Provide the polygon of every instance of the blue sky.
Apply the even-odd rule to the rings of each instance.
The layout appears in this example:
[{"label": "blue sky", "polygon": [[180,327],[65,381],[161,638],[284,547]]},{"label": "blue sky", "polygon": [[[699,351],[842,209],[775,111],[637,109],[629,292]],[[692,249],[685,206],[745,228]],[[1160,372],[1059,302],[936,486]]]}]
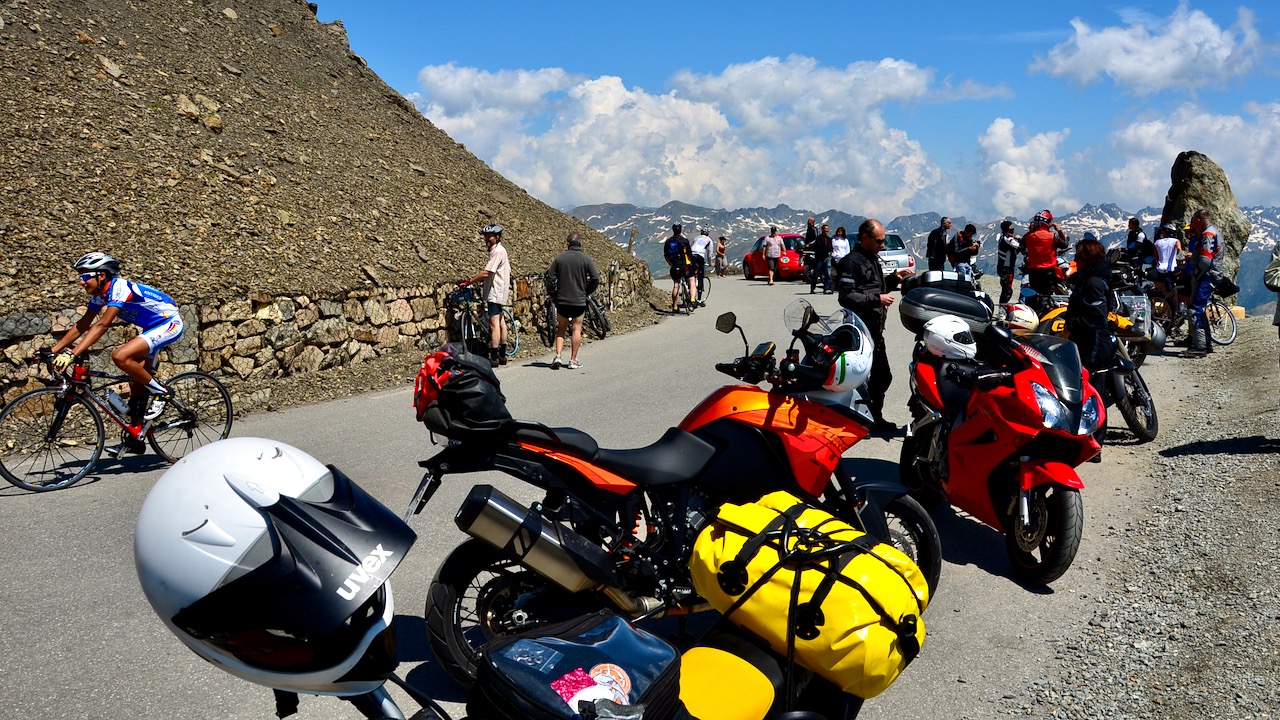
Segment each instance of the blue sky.
[{"label": "blue sky", "polygon": [[1162,205],[1172,162],[1180,150],[1198,149],[1222,165],[1242,205],[1280,205],[1280,4],[1208,2],[1117,3],[795,2],[676,3],[658,0],[632,5],[577,1],[468,3],[319,0],[321,21],[343,20],[353,50],[437,125],[498,171],[553,207],[618,201],[653,207],[674,200],[729,209],[783,203],[816,211],[831,209],[886,217],[928,211],[979,218],[1028,217],[1041,208],[1070,213],[1085,203],[1115,202],[1130,210]]}]

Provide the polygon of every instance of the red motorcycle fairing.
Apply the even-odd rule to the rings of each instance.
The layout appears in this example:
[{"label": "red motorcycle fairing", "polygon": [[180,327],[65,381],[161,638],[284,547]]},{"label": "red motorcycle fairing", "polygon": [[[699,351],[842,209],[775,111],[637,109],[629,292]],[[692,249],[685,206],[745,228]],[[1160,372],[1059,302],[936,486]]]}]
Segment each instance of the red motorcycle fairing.
[{"label": "red motorcycle fairing", "polygon": [[678,427],[690,432],[716,421],[725,419],[761,429],[774,434],[781,441],[799,489],[815,497],[823,494],[842,454],[868,434],[867,428],[821,403],[780,393],[770,392],[753,385],[732,385],[719,388],[693,409]]},{"label": "red motorcycle fairing", "polygon": [[[1078,456],[1058,459],[1035,457],[1028,463],[1022,463],[1019,480],[1024,490],[1050,481],[1069,487],[1082,488],[1083,483],[1069,462],[1081,463],[1101,449],[1094,437],[1076,435],[1045,427],[1032,384],[1036,383],[1053,388],[1038,362],[1032,359],[1033,369],[1016,374],[1013,387],[1001,386],[971,393],[963,419],[952,428],[947,438],[948,476],[943,482],[949,502],[967,511],[980,521],[1003,531],[1004,525],[1002,514],[993,506],[990,481],[1001,471],[1000,466],[1027,447],[1043,434],[1060,436],[1065,442],[1060,447],[1077,447]],[[1097,392],[1085,384],[1086,399]],[[973,482],[972,478],[985,478],[985,482]]]},{"label": "red motorcycle fairing", "polygon": [[927,405],[935,410],[940,411],[945,407],[938,389],[937,367],[927,362],[914,362],[912,364],[915,375],[917,392],[921,400]]},{"label": "red motorcycle fairing", "polygon": [[1023,463],[1022,468],[1020,482],[1021,489],[1025,491],[1041,485],[1054,484],[1079,490],[1083,489],[1084,485],[1074,467],[1062,462],[1047,461],[1039,463]]}]

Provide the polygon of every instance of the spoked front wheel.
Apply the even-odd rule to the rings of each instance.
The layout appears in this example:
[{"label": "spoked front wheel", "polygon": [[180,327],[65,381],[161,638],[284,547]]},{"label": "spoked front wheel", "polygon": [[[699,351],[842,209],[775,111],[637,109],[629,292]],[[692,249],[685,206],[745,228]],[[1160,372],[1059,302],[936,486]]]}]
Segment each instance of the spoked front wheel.
[{"label": "spoked front wheel", "polygon": [[230,395],[223,385],[212,376],[199,372],[190,372],[175,376],[168,381],[167,386],[173,395],[173,399],[165,402],[159,413],[151,422],[151,430],[147,438],[155,452],[170,463],[174,462],[194,450],[208,443],[228,437],[233,421],[233,410]]},{"label": "spoked front wheel", "polygon": [[600,304],[592,297],[588,297],[585,312],[584,324],[589,331],[598,339],[604,339],[611,329],[611,326]]},{"label": "spoked front wheel", "polygon": [[1236,339],[1238,332],[1236,320],[1230,309],[1223,302],[1214,300],[1206,306],[1206,317],[1208,324],[1208,334],[1213,343],[1220,345],[1229,345]]},{"label": "spoked front wheel", "polygon": [[506,326],[507,333],[506,356],[513,357],[518,353],[520,338],[520,325],[510,308],[504,306],[503,313],[503,321]]},{"label": "spoked front wheel", "polygon": [[1046,585],[1061,577],[1071,565],[1078,550],[1083,528],[1083,503],[1078,490],[1055,485],[1042,485],[1031,490],[1029,501],[1029,523],[1024,525],[1016,509],[1006,534],[1006,549],[1016,578],[1033,585]]},{"label": "spoked front wheel", "polygon": [[42,388],[20,395],[0,411],[0,474],[13,485],[26,490],[38,492],[60,489],[74,485],[91,471],[104,449],[105,437],[103,422],[99,411],[81,396],[67,394],[57,388]]}]

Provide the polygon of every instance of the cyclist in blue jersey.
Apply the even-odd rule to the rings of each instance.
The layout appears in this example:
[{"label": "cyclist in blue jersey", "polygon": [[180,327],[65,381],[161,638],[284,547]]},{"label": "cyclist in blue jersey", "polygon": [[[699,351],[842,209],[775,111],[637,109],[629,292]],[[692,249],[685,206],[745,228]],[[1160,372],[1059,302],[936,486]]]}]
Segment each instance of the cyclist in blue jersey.
[{"label": "cyclist in blue jersey", "polygon": [[673,235],[664,242],[664,258],[670,268],[670,276],[673,281],[671,294],[673,311],[679,310],[679,287],[682,282],[686,283],[689,289],[689,295],[691,299],[697,297],[694,283],[696,278],[690,243],[682,233],[682,224],[674,224],[672,227]]},{"label": "cyclist in blue jersey", "polygon": [[[78,259],[72,267],[79,272],[78,280],[90,298],[85,313],[51,349],[55,356],[53,363],[56,370],[65,370],[99,340],[117,318],[140,327],[140,334],[115,349],[111,356],[114,363],[131,378],[130,418],[134,423],[152,419],[160,414],[170,396],[168,389],[156,380],[152,374],[155,359],[160,349],[176,341],[184,331],[183,321],[173,299],[155,288],[119,277],[120,264],[118,260],[101,252],[90,252]],[[153,400],[148,408],[146,402],[149,397]]]}]

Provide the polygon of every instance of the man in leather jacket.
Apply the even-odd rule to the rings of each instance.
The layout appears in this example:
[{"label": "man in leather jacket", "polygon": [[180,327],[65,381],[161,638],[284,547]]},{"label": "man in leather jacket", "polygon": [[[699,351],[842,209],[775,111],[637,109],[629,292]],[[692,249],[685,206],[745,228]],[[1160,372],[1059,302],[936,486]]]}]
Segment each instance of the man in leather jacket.
[{"label": "man in leather jacket", "polygon": [[1191,219],[1191,236],[1184,270],[1190,279],[1190,311],[1194,320],[1190,346],[1184,355],[1191,357],[1202,357],[1212,351],[1212,344],[1209,340],[1206,310],[1213,293],[1215,284],[1211,274],[1215,266],[1215,260],[1222,247],[1219,230],[1213,225],[1210,210],[1203,209],[1196,212]]},{"label": "man in leather jacket", "polygon": [[888,309],[895,300],[890,291],[897,288],[901,280],[915,272],[907,268],[885,277],[878,255],[885,243],[885,229],[878,220],[868,219],[859,226],[856,242],[849,253],[837,263],[839,282],[838,300],[840,305],[853,311],[867,327],[874,344],[872,364],[868,380],[866,401],[874,421],[870,429],[876,433],[893,433],[899,428],[883,417],[884,397],[892,381],[884,335],[885,321]]}]

